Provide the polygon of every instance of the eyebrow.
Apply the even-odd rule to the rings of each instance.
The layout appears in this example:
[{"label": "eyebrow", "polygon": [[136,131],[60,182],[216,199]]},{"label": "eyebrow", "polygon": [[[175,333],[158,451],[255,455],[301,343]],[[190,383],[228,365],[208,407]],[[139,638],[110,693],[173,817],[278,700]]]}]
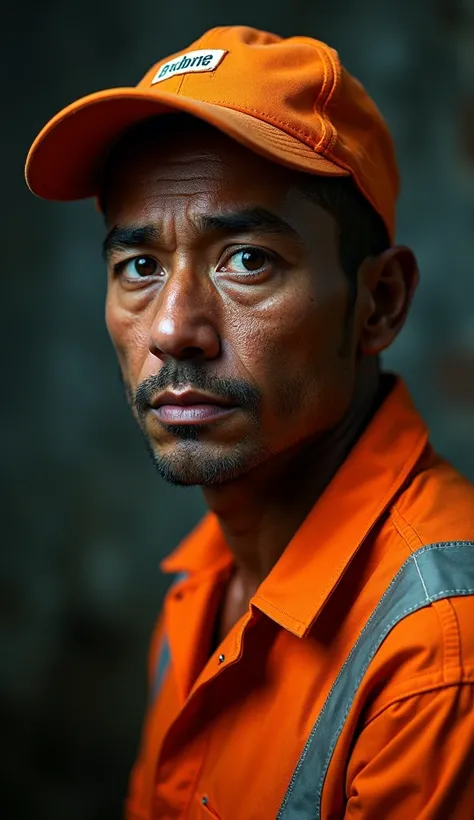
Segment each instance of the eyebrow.
[{"label": "eyebrow", "polygon": [[294,228],[286,221],[271,212],[261,208],[253,208],[239,211],[212,215],[201,215],[195,221],[200,229],[204,232],[243,233],[263,233],[284,235],[301,244],[303,239]]},{"label": "eyebrow", "polygon": [[[304,247],[303,240],[297,231],[287,222],[273,213],[261,208],[252,208],[233,212],[210,215],[198,215],[193,220],[193,224],[200,233],[223,233],[227,234],[246,233],[260,233],[286,236]],[[103,256],[105,260],[114,251],[129,249],[160,242],[161,234],[159,226],[149,225],[141,226],[137,225],[123,226],[116,225],[108,233],[103,243]]]},{"label": "eyebrow", "polygon": [[108,233],[103,243],[102,250],[103,257],[106,261],[113,251],[126,250],[153,243],[159,241],[159,232],[153,225],[140,226],[136,225],[124,226],[115,225]]}]

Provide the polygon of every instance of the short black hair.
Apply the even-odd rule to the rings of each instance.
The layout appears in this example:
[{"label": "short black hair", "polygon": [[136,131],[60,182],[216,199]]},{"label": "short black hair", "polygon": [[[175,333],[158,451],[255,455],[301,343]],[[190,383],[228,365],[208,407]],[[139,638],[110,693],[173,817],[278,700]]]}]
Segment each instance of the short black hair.
[{"label": "short black hair", "polygon": [[305,173],[299,185],[301,192],[312,201],[322,207],[333,216],[338,226],[339,240],[339,257],[341,266],[349,281],[354,299],[357,291],[357,274],[360,266],[367,257],[376,257],[388,249],[391,244],[387,228],[382,218],[360,191],[351,176],[336,177],[320,176]]},{"label": "short black hair", "polygon": [[[296,171],[296,185],[307,198],[327,211],[334,217],[339,229],[339,255],[341,266],[349,281],[352,301],[354,300],[357,292],[357,274],[360,266],[367,257],[375,257],[389,248],[391,243],[385,223],[369,202],[358,189],[352,177],[348,176],[334,177],[324,176]],[[106,198],[110,167],[117,156],[139,144],[142,140],[153,139],[183,129],[183,120],[192,122],[194,128],[215,128],[209,124],[183,112],[156,116],[139,123],[128,130],[119,138],[110,152],[104,165],[99,196],[99,206],[106,215]]]}]

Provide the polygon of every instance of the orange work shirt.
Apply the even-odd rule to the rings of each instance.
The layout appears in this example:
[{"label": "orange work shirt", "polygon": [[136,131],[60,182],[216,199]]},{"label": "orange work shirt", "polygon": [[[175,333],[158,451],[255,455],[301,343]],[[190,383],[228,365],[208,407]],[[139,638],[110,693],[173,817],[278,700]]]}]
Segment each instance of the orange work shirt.
[{"label": "orange work shirt", "polygon": [[162,567],[180,578],[170,587],[152,642],[150,670],[150,700],[139,757],[133,771],[127,808],[127,820],[204,820],[209,817],[229,820],[474,820],[474,487],[432,451],[426,428],[399,380],[252,599],[247,613],[212,652],[217,612],[234,563],[215,517],[209,514]]}]

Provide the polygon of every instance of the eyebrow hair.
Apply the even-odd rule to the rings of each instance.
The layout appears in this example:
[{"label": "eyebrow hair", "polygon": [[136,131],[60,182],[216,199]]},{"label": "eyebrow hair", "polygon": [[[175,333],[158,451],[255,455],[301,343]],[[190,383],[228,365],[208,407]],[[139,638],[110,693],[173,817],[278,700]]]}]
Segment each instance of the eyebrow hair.
[{"label": "eyebrow hair", "polygon": [[151,225],[140,226],[131,224],[130,226],[122,226],[116,225],[109,231],[103,243],[102,250],[103,257],[106,261],[108,257],[113,251],[120,250],[125,250],[136,247],[153,243],[159,240],[159,230]]},{"label": "eyebrow hair", "polygon": [[[304,246],[303,240],[296,230],[287,222],[271,212],[261,208],[251,208],[233,212],[210,215],[198,215],[193,219],[193,223],[199,232],[204,233],[220,232],[228,234],[243,233],[262,233],[284,235]],[[102,253],[105,261],[113,251],[129,249],[159,242],[161,235],[160,226],[146,225],[142,226],[133,224],[128,226],[114,226],[107,235],[103,243]]]},{"label": "eyebrow hair", "polygon": [[279,234],[287,236],[301,244],[303,239],[290,224],[275,214],[262,208],[251,208],[238,211],[213,215],[201,215],[194,220],[198,227],[205,232],[214,232],[237,233],[241,232]]}]

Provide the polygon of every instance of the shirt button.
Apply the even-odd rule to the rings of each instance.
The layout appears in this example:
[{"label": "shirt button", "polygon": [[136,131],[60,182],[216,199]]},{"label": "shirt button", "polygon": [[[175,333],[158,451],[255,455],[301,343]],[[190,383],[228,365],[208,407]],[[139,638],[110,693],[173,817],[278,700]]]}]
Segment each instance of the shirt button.
[{"label": "shirt button", "polygon": [[225,655],[223,654],[221,654],[218,656],[218,660],[219,664],[223,663],[225,659]]},{"label": "shirt button", "polygon": [[207,796],[203,796],[201,799],[202,804],[205,806],[207,806],[208,802],[208,800]]}]

